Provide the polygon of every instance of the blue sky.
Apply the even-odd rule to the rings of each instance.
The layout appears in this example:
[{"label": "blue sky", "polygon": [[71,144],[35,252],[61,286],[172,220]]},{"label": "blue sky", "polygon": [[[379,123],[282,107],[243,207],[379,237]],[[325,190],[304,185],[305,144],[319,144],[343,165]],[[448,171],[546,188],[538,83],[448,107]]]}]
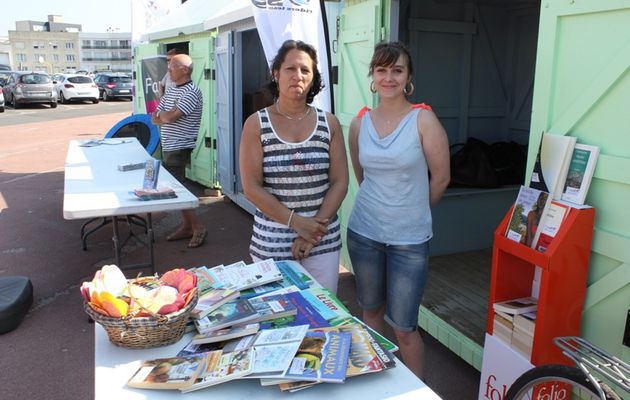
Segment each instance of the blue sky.
[{"label": "blue sky", "polygon": [[100,2],[88,0],[22,0],[18,1],[11,1],[11,5],[3,4],[0,20],[0,36],[8,36],[8,30],[15,30],[15,21],[24,20],[46,21],[49,14],[59,15],[63,16],[63,22],[82,24],[82,32],[105,32],[110,27],[125,32],[131,32],[131,0],[108,0]]}]

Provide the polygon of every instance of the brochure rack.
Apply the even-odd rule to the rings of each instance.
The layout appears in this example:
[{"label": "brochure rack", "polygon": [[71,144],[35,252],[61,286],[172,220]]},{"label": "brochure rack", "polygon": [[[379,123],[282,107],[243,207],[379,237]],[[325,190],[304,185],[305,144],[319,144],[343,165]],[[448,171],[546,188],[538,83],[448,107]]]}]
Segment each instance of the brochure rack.
[{"label": "brochure rack", "polygon": [[547,250],[543,253],[509,239],[505,235],[511,214],[509,210],[495,231],[493,251],[487,327],[487,332],[492,334],[494,313],[492,305],[496,302],[522,297],[530,296],[536,265],[541,268],[539,300],[531,360],[532,365],[553,364],[570,364],[570,362],[552,342],[553,337],[573,335],[579,336],[581,316],[586,292],[586,283],[594,224],[595,208],[579,209],[572,208]]}]

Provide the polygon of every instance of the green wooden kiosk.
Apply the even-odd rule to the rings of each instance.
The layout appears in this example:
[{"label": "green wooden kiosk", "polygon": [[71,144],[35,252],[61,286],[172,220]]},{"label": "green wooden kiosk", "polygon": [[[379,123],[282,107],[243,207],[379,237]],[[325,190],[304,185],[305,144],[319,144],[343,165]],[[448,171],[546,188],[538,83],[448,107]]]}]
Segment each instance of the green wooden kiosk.
[{"label": "green wooden kiosk", "polygon": [[[335,111],[346,132],[351,120],[362,106],[375,106],[377,98],[369,91],[368,66],[374,45],[381,40],[401,40],[410,46],[415,68],[413,101],[430,103],[446,129],[451,143],[463,143],[471,136],[487,142],[512,141],[528,147],[528,172],[531,168],[542,133],[576,136],[579,142],[599,145],[601,152],[587,201],[597,210],[581,335],[624,360],[630,360],[630,348],[622,343],[630,304],[630,215],[626,210],[630,197],[630,3],[624,0],[349,0],[326,2],[333,65],[338,70],[334,84]],[[148,32],[134,52],[136,74],[140,74],[139,59],[160,54],[173,47],[185,47],[194,60],[194,79],[204,94],[203,121],[187,177],[208,187],[218,187],[236,203],[252,213],[254,207],[243,197],[238,168],[238,151],[243,120],[264,103],[259,91],[267,78],[267,64],[254,23],[250,0],[188,0],[170,18]],[[493,231],[517,195],[517,185],[491,189],[449,189],[434,213],[434,237],[431,243],[431,272],[424,304],[419,311],[420,326],[476,368],[480,369],[487,306]],[[340,214],[345,228],[357,189],[353,178]],[[144,113],[144,100],[141,95],[135,98],[135,111]],[[352,270],[346,253],[342,263]]]}]

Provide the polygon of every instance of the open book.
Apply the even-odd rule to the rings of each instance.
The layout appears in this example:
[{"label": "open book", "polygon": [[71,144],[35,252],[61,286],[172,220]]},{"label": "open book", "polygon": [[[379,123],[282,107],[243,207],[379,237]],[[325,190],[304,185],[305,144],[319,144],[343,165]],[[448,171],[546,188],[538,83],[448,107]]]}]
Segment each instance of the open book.
[{"label": "open book", "polygon": [[188,392],[197,390],[242,377],[248,375],[252,370],[254,359],[254,353],[252,348],[226,353],[219,351],[207,353],[205,367],[193,384],[180,390],[183,392]]}]

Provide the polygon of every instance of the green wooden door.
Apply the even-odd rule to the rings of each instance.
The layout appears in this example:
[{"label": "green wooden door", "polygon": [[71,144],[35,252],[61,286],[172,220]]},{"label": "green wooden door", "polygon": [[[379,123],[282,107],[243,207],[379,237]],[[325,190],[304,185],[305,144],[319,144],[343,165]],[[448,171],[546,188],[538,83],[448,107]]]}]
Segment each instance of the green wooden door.
[{"label": "green wooden door", "polygon": [[134,54],[134,61],[133,69],[135,73],[135,89],[134,102],[133,107],[134,113],[146,113],[145,97],[141,86],[142,82],[141,59],[151,57],[161,54],[164,54],[164,45],[157,43],[148,43],[146,44],[142,44],[135,47]]},{"label": "green wooden door", "polygon": [[[363,106],[375,107],[377,98],[371,93],[369,87],[371,82],[367,75],[370,60],[376,43],[381,40],[382,25],[382,6],[380,0],[367,0],[350,2],[342,10],[339,23],[339,34],[338,43],[339,47],[338,66],[339,75],[338,79],[339,85],[335,102],[335,113],[343,128],[347,146],[347,140],[348,128],[352,120]],[[358,187],[357,182],[351,169],[348,193],[340,210],[341,223],[343,232],[346,230],[349,217]],[[342,264],[348,268],[351,268],[345,244],[342,253]]]},{"label": "green wooden door", "polygon": [[216,187],[216,161],[214,146],[216,139],[214,126],[215,126],[214,110],[215,98],[214,83],[211,72],[214,68],[214,52],[213,37],[209,36],[191,39],[189,45],[189,54],[193,60],[193,69],[192,80],[200,89],[204,98],[201,124],[195,147],[191,155],[191,164],[187,172],[188,178],[209,187]]},{"label": "green wooden door", "polygon": [[[623,0],[575,1],[544,0],[541,5],[539,39],[535,77],[530,143],[539,143],[541,132],[578,137],[578,142],[600,146],[600,155],[586,202],[596,208],[596,222],[590,264],[587,296],[582,319],[582,336],[626,360],[630,360],[630,349],[622,344],[624,331],[630,300],[630,216],[628,209],[630,194],[630,113],[628,109],[630,102],[630,2]],[[530,146],[528,164],[530,172],[537,146]]]}]

